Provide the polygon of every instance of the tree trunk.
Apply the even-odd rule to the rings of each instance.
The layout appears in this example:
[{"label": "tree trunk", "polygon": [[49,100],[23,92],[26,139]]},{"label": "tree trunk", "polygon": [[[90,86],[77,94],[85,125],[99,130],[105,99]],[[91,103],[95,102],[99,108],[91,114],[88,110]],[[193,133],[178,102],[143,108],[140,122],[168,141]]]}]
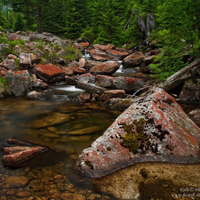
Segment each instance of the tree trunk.
[{"label": "tree trunk", "polygon": [[93,85],[92,85],[85,83],[75,80],[72,79],[68,77],[66,80],[66,83],[70,85],[73,85],[77,88],[85,90],[89,92],[94,93],[92,92],[99,94],[103,93],[106,89],[104,88]]},{"label": "tree trunk", "polygon": [[38,33],[41,34],[42,32],[42,7],[40,6],[38,6]]},{"label": "tree trunk", "polygon": [[8,4],[6,7],[7,17],[7,21],[8,19]]},{"label": "tree trunk", "polygon": [[158,87],[163,88],[166,92],[170,91],[179,85],[183,83],[186,79],[191,77],[191,76],[196,74],[199,73],[200,75],[200,58],[191,63],[187,66],[183,68],[174,74],[167,78],[166,82],[163,83],[158,85]]}]

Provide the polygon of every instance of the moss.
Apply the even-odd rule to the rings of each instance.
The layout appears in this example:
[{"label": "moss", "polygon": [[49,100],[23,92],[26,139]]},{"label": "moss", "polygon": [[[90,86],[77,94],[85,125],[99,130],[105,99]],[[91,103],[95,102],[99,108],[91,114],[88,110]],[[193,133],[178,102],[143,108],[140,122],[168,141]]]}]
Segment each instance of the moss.
[{"label": "moss", "polygon": [[129,104],[130,103],[130,99],[124,99],[122,102],[122,104]]},{"label": "moss", "polygon": [[108,151],[111,151],[111,147],[110,146],[106,148]]},{"label": "moss", "polygon": [[86,160],[84,161],[85,165],[90,166],[92,166],[91,162],[88,160]]},{"label": "moss", "polygon": [[123,124],[123,126],[125,134],[123,137],[123,145],[128,148],[129,148],[130,151],[137,152],[138,148],[139,149],[141,141],[143,141],[147,139],[147,137],[143,132],[143,128],[144,126],[147,122],[142,118],[137,121],[136,119],[134,122],[134,124]]}]

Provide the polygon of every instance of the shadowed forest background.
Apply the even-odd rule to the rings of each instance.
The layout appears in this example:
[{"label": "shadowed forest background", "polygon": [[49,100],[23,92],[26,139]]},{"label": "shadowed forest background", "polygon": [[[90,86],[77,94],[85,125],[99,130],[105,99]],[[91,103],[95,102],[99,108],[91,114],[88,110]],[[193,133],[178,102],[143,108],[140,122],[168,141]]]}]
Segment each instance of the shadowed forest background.
[{"label": "shadowed forest background", "polygon": [[[31,30],[40,33],[45,32],[49,32],[61,37],[73,40],[80,38],[94,44],[96,43],[107,44],[111,43],[118,47],[124,46],[129,49],[137,47],[144,39],[144,33],[142,33],[137,21],[140,16],[146,23],[146,16],[149,12],[153,14],[156,22],[156,29],[152,31],[148,41],[148,45],[145,45],[142,50],[145,51],[150,43],[152,48],[155,46],[161,48],[162,52],[155,60],[154,64],[151,65],[152,70],[159,75],[160,80],[164,80],[167,77],[185,66],[191,61],[199,57],[200,37],[200,17],[199,13],[200,7],[200,2],[197,0],[172,0],[168,1],[164,0],[158,0],[154,1],[150,0],[98,0],[94,1],[90,0],[0,0],[1,9],[0,16],[0,30],[5,31],[11,28],[14,32]],[[0,43],[4,43],[5,38],[1,36]]]}]

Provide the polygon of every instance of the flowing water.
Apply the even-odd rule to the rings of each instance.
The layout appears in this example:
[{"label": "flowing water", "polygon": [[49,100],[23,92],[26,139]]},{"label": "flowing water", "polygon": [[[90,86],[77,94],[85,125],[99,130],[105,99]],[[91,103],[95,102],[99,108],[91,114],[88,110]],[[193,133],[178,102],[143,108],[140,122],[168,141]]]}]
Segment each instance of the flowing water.
[{"label": "flowing water", "polygon": [[[13,138],[48,147],[47,151],[22,164],[19,168],[12,169],[6,168],[0,161],[0,199],[5,200],[27,199],[31,200],[35,199],[39,200],[54,199],[111,199],[107,196],[102,194],[96,194],[94,191],[78,188],[71,184],[67,177],[68,172],[78,155],[83,149],[88,147],[94,140],[102,134],[120,113],[115,111],[105,110],[96,103],[90,104],[82,104],[70,101],[68,95],[62,96],[62,101],[55,100],[51,101],[36,101],[28,100],[22,97],[4,99],[0,100],[0,140],[1,146],[6,146],[6,139]],[[72,93],[83,92],[69,86],[59,86],[55,88],[56,91],[60,90],[64,92]],[[0,159],[4,156],[1,150]]]}]

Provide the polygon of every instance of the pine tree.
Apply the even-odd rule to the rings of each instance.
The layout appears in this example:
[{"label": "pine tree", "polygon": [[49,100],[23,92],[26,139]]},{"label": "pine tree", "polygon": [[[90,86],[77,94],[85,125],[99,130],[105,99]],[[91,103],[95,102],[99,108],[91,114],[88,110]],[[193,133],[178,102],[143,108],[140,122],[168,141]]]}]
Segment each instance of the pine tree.
[{"label": "pine tree", "polygon": [[13,30],[14,32],[19,31],[25,31],[26,29],[25,19],[24,21],[23,16],[21,13],[17,13],[16,18],[13,24]]}]

